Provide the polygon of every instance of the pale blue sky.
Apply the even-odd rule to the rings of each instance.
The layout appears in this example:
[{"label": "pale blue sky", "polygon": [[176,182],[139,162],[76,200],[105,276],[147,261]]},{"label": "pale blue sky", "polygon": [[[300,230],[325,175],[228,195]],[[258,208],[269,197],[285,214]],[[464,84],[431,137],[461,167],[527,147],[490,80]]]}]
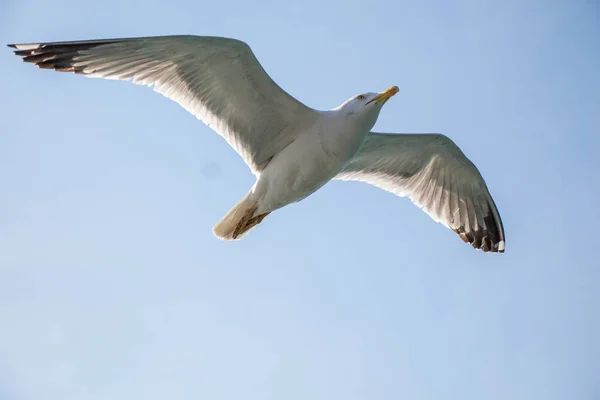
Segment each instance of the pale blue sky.
[{"label": "pale blue sky", "polygon": [[498,205],[507,232],[507,252],[500,256],[477,252],[406,200],[361,183],[333,182],[303,202],[276,212],[242,241],[228,244],[213,237],[212,227],[248,190],[254,179],[240,158],[221,138],[173,102],[144,87],[38,70],[22,63],[5,47],[0,54],[0,390],[0,400],[135,399],[312,399],[490,399],[596,399],[600,398],[600,267],[594,251],[598,244],[600,96],[600,8],[596,1],[304,1],[295,3],[248,1],[0,1],[0,35],[3,43],[178,34],[219,35],[246,40],[272,77],[291,94],[315,108],[333,108],[353,94],[399,85],[401,91],[383,109],[375,129],[388,132],[441,132],[451,137],[480,169]]}]

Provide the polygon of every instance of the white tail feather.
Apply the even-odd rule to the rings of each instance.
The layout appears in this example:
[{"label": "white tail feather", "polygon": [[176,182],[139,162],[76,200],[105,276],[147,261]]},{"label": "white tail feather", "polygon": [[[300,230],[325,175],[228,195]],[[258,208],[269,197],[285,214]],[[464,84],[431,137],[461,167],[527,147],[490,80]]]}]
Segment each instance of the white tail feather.
[{"label": "white tail feather", "polygon": [[214,227],[213,230],[214,235],[220,239],[224,240],[238,240],[252,229],[249,229],[240,234],[234,239],[233,236],[235,230],[239,223],[248,213],[257,208],[257,204],[256,201],[250,198],[250,194],[248,194],[229,211]]}]

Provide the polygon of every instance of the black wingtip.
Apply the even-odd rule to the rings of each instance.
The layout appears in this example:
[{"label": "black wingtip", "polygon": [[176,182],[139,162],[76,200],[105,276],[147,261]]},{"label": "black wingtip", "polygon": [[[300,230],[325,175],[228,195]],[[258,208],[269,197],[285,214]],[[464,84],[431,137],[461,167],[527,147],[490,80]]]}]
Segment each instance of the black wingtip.
[{"label": "black wingtip", "polygon": [[497,232],[493,228],[483,229],[480,225],[478,230],[466,232],[464,226],[461,226],[455,229],[452,229],[464,242],[471,245],[474,249],[482,251],[486,253],[504,253],[505,249],[505,243],[504,239],[499,237]]},{"label": "black wingtip", "polygon": [[17,45],[15,44],[7,44],[7,47],[16,49],[17,47]]}]

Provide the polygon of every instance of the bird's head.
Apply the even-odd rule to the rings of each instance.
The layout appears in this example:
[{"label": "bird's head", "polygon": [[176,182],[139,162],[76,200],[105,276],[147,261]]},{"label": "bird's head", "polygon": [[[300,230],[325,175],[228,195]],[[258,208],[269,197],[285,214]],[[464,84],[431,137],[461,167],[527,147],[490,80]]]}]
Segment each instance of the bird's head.
[{"label": "bird's head", "polygon": [[375,123],[377,119],[382,106],[386,103],[388,99],[395,95],[399,90],[397,86],[393,86],[380,93],[365,93],[353,96],[337,108],[336,110],[351,118],[360,120],[367,128],[369,131]]}]

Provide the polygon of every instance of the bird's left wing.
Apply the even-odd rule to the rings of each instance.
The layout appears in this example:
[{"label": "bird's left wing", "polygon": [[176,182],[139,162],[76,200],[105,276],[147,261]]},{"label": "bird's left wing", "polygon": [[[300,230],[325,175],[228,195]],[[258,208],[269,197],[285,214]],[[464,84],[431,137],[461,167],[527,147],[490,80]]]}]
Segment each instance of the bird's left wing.
[{"label": "bird's left wing", "polygon": [[238,152],[254,173],[259,173],[268,163],[270,159],[293,141],[299,124],[310,124],[316,117],[316,112],[291,96],[282,89],[270,78],[246,43],[233,39],[217,37],[181,35],[43,43],[15,44],[8,46],[16,49],[15,54],[23,57],[23,61],[32,63],[41,68],[65,72],[72,72],[91,77],[118,80],[131,80],[136,84],[153,86],[156,91],[175,101],[208,125],[225,139]]},{"label": "bird's left wing", "polygon": [[462,240],[486,252],[505,252],[505,239],[503,225],[495,204],[481,175],[475,166],[448,137],[438,134],[384,134],[371,132],[360,150],[335,179],[363,181],[400,196],[407,196],[419,207],[434,219],[457,233]]}]

